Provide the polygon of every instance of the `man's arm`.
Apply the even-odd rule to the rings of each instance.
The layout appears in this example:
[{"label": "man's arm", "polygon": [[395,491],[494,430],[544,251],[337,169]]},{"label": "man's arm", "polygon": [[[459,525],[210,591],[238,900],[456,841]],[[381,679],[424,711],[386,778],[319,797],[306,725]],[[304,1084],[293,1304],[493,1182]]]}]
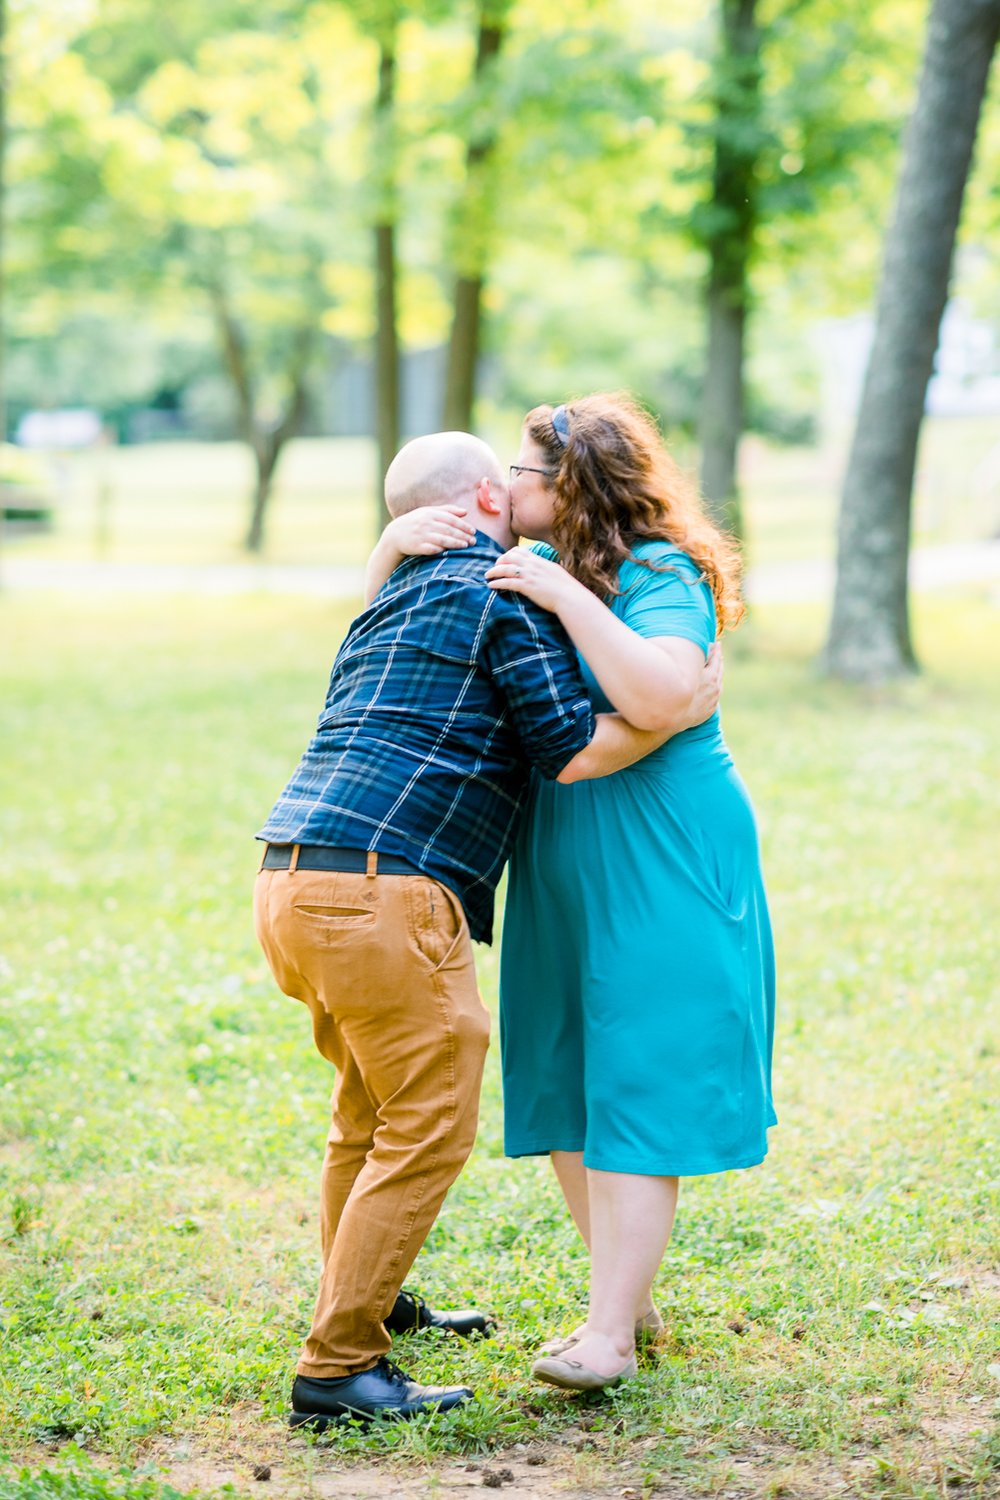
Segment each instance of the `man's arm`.
[{"label": "man's arm", "polygon": [[575,653],[557,619],[527,601],[495,594],[495,605],[487,610],[481,635],[482,662],[507,701],[513,724],[529,759],[546,779],[569,781],[606,775],[636,761],[677,733],[709,718],[719,703],[722,671],[721,651],[715,646],[697,675],[693,690],[674,710],[669,722],[649,731],[636,730],[618,715],[601,715],[606,722],[594,747],[595,725],[602,723],[592,712]]},{"label": "man's arm", "polygon": [[591,741],[596,720],[577,657],[558,619],[526,601],[489,592],[479,632],[478,660],[506,704],[510,724],[520,741],[526,759],[548,780],[555,780],[564,766]]},{"label": "man's arm", "polygon": [[[702,621],[708,638],[704,647],[684,629],[674,635],[666,624],[661,630],[640,633],[626,617],[618,615],[559,564],[529,549],[511,549],[488,570],[486,578],[491,587],[504,592],[519,593],[557,616],[610,703],[638,728],[655,731],[670,728],[693,694],[704,660],[704,652],[713,634]],[[674,586],[689,595],[689,586],[677,576]],[[665,589],[673,580],[664,572],[657,581]]]},{"label": "man's arm", "polygon": [[652,751],[658,749],[671,735],[666,731],[649,731],[635,730],[619,713],[597,714],[595,733],[590,743],[577,753],[559,773],[556,779],[561,783],[567,784],[608,775],[634,764]]},{"label": "man's arm", "polygon": [[670,727],[656,730],[637,730],[619,714],[598,714],[593,739],[562,769],[557,778],[562,784],[605,776],[634,764],[678,733],[702,723],[716,711],[721,693],[723,666],[721,648],[714,644],[705,665],[695,691],[686,707],[678,712]]}]

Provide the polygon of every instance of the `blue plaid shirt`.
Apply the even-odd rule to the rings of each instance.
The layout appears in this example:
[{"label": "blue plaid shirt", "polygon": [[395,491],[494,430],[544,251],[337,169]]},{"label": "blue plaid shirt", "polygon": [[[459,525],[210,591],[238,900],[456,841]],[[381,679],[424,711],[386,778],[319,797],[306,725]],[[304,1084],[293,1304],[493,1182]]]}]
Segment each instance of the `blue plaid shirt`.
[{"label": "blue plaid shirt", "polygon": [[328,845],[400,855],[459,894],[475,940],[491,941],[495,888],[511,847],[533,767],[551,780],[594,735],[595,719],[574,651],[556,617],[519,596],[491,590],[483,577],[503,549],[479,532],[473,545],[432,558],[409,558],[397,568],[370,606],[354,621],[336,659],[316,733],[258,837],[269,842]]}]

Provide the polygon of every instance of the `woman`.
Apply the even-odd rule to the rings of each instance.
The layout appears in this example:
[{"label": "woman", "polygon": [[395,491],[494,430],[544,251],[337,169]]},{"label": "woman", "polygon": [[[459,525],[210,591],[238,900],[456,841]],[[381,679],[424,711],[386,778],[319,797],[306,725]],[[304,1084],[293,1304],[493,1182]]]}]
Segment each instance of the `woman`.
[{"label": "woman", "polygon": [[[775,1122],[770,1090],[774,997],[773,951],[753,811],[714,717],[677,735],[624,771],[569,785],[536,780],[511,865],[501,952],[501,1009],[506,1151],[510,1155],[548,1154],[591,1259],[589,1311],[584,1325],[544,1346],[532,1370],[541,1379],[572,1389],[596,1389],[635,1374],[635,1341],[662,1328],[650,1290],[673,1228],[679,1177],[754,1165],[767,1153],[766,1129]],[[638,729],[664,729],[691,694],[715,635],[742,616],[735,549],[702,513],[697,494],[667,454],[651,419],[627,397],[596,395],[554,409],[543,405],[527,415],[511,483],[512,526],[539,546],[508,552],[486,575],[494,588],[523,593],[558,615],[577,650],[597,710],[616,709]]]},{"label": "woman", "polygon": [[[671,1233],[679,1177],[754,1165],[767,1153],[766,1129],[775,1122],[770,1090],[774,1000],[773,950],[753,812],[715,716],[614,775],[566,786],[537,780],[511,864],[501,951],[501,1017],[505,1102],[505,1148],[510,1156],[548,1152],[592,1261],[588,1320],[564,1340],[552,1341],[533,1368],[538,1377],[575,1389],[596,1388],[635,1373],[635,1339],[662,1327],[650,1290]],[[703,514],[696,492],[666,453],[653,422],[627,397],[598,395],[555,409],[543,405],[528,414],[510,488],[514,528],[545,546],[507,554],[488,574],[494,587],[522,592],[558,615],[580,654],[596,709],[615,708],[640,729],[658,728],[691,689],[716,633],[742,616],[735,550]]]}]

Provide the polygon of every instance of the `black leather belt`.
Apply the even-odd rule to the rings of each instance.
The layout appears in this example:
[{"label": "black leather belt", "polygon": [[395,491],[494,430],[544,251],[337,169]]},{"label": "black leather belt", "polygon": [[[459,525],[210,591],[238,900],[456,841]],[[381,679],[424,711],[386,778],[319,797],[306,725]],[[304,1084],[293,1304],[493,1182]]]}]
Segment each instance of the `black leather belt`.
[{"label": "black leather belt", "polygon": [[[367,874],[369,855],[367,851],[329,846],[300,845],[296,868],[301,869]],[[398,856],[379,853],[375,851],[376,873],[394,875],[423,875],[423,871],[407,860]],[[287,869],[291,864],[295,844],[268,844],[262,864],[263,869]]]}]

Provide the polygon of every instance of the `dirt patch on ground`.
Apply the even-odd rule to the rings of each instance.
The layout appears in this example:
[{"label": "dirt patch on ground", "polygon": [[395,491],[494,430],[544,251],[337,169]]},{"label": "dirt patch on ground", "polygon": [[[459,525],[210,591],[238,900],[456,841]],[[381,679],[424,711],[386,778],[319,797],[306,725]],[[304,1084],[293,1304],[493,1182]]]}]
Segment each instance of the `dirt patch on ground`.
[{"label": "dirt patch on ground", "polygon": [[[583,1500],[641,1500],[641,1488],[631,1488],[622,1481],[589,1482],[566,1455],[538,1452],[493,1454],[489,1459],[447,1462],[414,1473],[412,1463],[407,1473],[389,1465],[360,1465],[339,1460],[322,1451],[314,1453],[308,1466],[286,1455],[253,1468],[241,1462],[231,1466],[195,1460],[167,1465],[166,1479],[177,1488],[210,1496],[228,1484],[243,1494],[253,1493],[266,1500],[368,1500],[419,1500],[433,1496],[468,1496],[481,1491],[501,1491],[510,1500],[567,1500],[568,1495]],[[692,1492],[675,1491],[678,1500],[694,1500]]]},{"label": "dirt patch on ground", "polygon": [[970,1287],[974,1291],[995,1299],[1000,1299],[1000,1270],[990,1267],[975,1266],[967,1272],[967,1279]]},{"label": "dirt patch on ground", "polygon": [[[339,1453],[335,1446],[291,1436],[283,1426],[255,1426],[252,1432],[182,1436],[155,1441],[136,1465],[136,1471],[204,1500],[409,1500],[469,1500],[482,1492],[497,1492],[513,1500],[735,1500],[870,1500],[889,1487],[893,1493],[934,1492],[959,1500],[1000,1493],[973,1478],[972,1449],[991,1416],[939,1410],[920,1419],[918,1433],[863,1445],[836,1455],[802,1451],[762,1436],[735,1453],[717,1457],[693,1443],[685,1458],[701,1462],[698,1482],[655,1467],[654,1438],[641,1439],[614,1460],[585,1430],[570,1430],[554,1441],[517,1444],[486,1456],[421,1459],[412,1455],[376,1460]],[[29,1467],[45,1466],[40,1454]],[[94,1456],[101,1466],[112,1461]]]},{"label": "dirt patch on ground", "polygon": [[880,1473],[893,1464],[866,1452],[832,1458],[765,1442],[719,1461],[701,1486],[664,1471],[651,1475],[642,1451],[649,1441],[637,1443],[632,1455],[614,1464],[581,1433],[554,1443],[522,1444],[481,1457],[421,1462],[410,1457],[405,1464],[389,1459],[374,1463],[338,1455],[334,1449],[275,1434],[259,1434],[252,1450],[195,1452],[175,1445],[150,1455],[161,1477],[178,1489],[209,1497],[223,1490],[256,1500],[440,1500],[463,1500],[484,1491],[497,1491],[512,1500],[703,1500],[710,1495],[713,1500],[832,1500],[833,1496],[868,1497],[878,1490]]},{"label": "dirt patch on ground", "polygon": [[371,1460],[338,1452],[335,1443],[289,1435],[285,1426],[255,1426],[240,1432],[163,1439],[147,1451],[145,1469],[180,1490],[210,1497],[224,1488],[255,1500],[444,1500],[496,1490],[512,1500],[649,1500],[698,1500],[704,1492],[668,1474],[643,1480],[642,1452],[654,1439],[637,1444],[634,1452],[615,1461],[601,1449],[585,1426],[567,1429],[558,1439],[523,1442],[485,1454],[422,1459],[410,1455]]},{"label": "dirt patch on ground", "polygon": [[212,1496],[225,1486],[260,1500],[397,1500],[423,1500],[427,1497],[463,1497],[496,1490],[511,1500],[639,1500],[654,1494],[661,1500],[696,1500],[696,1490],[671,1483],[667,1476],[654,1490],[635,1478],[633,1465],[610,1469],[593,1450],[569,1444],[522,1444],[482,1457],[438,1459],[425,1465],[410,1457],[404,1465],[390,1459],[376,1463],[342,1457],[329,1448],[293,1438],[274,1437],[257,1443],[254,1454],[185,1454],[176,1447],[151,1456],[159,1461],[159,1475],[178,1489]]},{"label": "dirt patch on ground", "polygon": [[876,1462],[869,1453],[844,1456],[835,1462],[818,1454],[805,1455],[790,1449],[762,1446],[721,1461],[708,1488],[687,1483],[666,1473],[644,1478],[638,1461],[610,1468],[596,1451],[575,1452],[559,1446],[541,1445],[494,1452],[490,1457],[419,1465],[372,1464],[339,1458],[327,1450],[316,1448],[308,1455],[277,1451],[251,1464],[241,1457],[230,1461],[195,1457],[163,1463],[161,1476],[178,1489],[212,1497],[223,1489],[259,1500],[386,1500],[457,1500],[493,1490],[512,1500],[703,1500],[711,1494],[712,1500],[831,1500],[835,1496],[869,1497],[879,1489],[879,1476],[892,1462]]}]

